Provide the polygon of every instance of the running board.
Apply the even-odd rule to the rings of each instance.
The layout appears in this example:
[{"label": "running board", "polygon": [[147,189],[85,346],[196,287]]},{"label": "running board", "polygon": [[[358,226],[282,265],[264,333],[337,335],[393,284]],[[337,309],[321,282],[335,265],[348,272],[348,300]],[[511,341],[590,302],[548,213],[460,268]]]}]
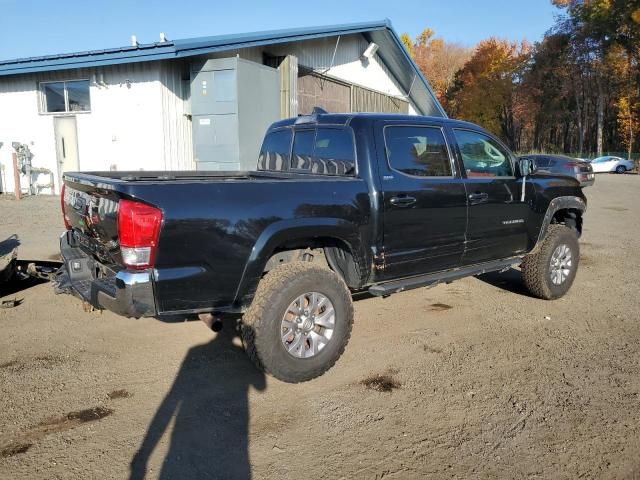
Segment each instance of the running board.
[{"label": "running board", "polygon": [[440,283],[454,281],[465,277],[478,275],[490,272],[505,270],[522,262],[521,258],[510,258],[494,262],[489,262],[463,267],[453,270],[395,280],[371,286],[368,290],[371,295],[378,296],[385,296],[404,291],[427,286],[432,287]]}]

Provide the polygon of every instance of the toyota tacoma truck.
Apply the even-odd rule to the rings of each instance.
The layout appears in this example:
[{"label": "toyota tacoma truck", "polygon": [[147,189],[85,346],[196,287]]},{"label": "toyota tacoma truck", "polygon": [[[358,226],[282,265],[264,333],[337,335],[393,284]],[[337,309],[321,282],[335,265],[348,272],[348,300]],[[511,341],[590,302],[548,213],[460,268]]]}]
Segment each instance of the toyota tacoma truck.
[{"label": "toyota tacoma truck", "polygon": [[57,290],[73,293],[95,307],[131,317],[208,314],[217,318],[236,316],[247,353],[260,368],[285,382],[301,382],[317,377],[333,366],[344,350],[351,333],[353,318],[352,293],[365,291],[380,296],[519,266],[526,289],[535,297],[554,300],[569,291],[579,264],[579,244],[586,199],[577,179],[537,171],[529,159],[518,160],[500,140],[474,124],[449,119],[385,114],[315,114],[279,121],[267,130],[255,172],[156,171],[65,173],[62,206],[66,230],[60,240],[64,264],[57,277]]}]

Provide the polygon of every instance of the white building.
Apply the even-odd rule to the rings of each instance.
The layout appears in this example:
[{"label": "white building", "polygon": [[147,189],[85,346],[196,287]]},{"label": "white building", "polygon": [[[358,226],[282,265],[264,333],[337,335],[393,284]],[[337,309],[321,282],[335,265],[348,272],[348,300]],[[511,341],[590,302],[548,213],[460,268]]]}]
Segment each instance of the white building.
[{"label": "white building", "polygon": [[31,153],[31,176],[20,174],[21,190],[27,193],[31,182],[33,193],[59,193],[62,171],[140,170],[249,169],[257,156],[260,141],[268,125],[277,119],[309,113],[315,105],[332,112],[383,111],[440,116],[445,115],[426,81],[403,47],[388,21],[168,41],[106,50],[4,61],[0,61],[0,177],[0,192],[14,192],[13,142],[26,145]]}]

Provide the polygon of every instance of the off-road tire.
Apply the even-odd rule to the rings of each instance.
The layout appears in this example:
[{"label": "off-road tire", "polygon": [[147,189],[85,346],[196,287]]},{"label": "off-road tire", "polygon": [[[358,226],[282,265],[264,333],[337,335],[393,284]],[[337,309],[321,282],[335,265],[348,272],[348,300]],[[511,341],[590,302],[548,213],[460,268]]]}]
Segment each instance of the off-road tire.
[{"label": "off-road tire", "polygon": [[[351,334],[353,319],[353,306],[350,292],[341,277],[327,268],[307,262],[293,262],[276,267],[267,273],[260,282],[251,305],[242,318],[240,326],[242,339],[245,350],[250,358],[260,369],[284,382],[293,383],[308,381],[321,375],[331,368],[343,353]],[[332,303],[335,310],[335,327],[330,341],[315,356],[308,358],[297,358],[288,353],[282,342],[281,321],[291,302],[307,292],[318,292],[326,296]]]},{"label": "off-road tire", "polygon": [[[579,261],[579,245],[576,231],[563,225],[554,224],[549,226],[547,233],[535,252],[526,256],[521,265],[522,277],[526,288],[533,296],[543,299],[550,300],[562,297],[570,288],[577,272]],[[572,255],[572,264],[569,275],[564,282],[559,285],[554,284],[551,280],[551,258],[556,248],[563,243],[570,248]]]}]

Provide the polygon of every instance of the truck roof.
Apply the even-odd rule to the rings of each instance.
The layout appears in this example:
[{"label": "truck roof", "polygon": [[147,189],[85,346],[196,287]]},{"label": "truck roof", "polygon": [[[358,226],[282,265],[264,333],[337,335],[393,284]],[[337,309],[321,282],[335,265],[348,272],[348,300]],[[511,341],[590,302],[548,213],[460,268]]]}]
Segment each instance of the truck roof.
[{"label": "truck roof", "polygon": [[405,120],[409,123],[420,123],[425,122],[446,125],[480,129],[477,125],[464,121],[443,117],[410,115],[406,114],[378,113],[369,113],[360,112],[356,113],[315,113],[281,120],[272,124],[271,129],[304,124],[329,125],[349,125],[354,119],[369,121],[371,122],[388,120],[401,121]]}]

